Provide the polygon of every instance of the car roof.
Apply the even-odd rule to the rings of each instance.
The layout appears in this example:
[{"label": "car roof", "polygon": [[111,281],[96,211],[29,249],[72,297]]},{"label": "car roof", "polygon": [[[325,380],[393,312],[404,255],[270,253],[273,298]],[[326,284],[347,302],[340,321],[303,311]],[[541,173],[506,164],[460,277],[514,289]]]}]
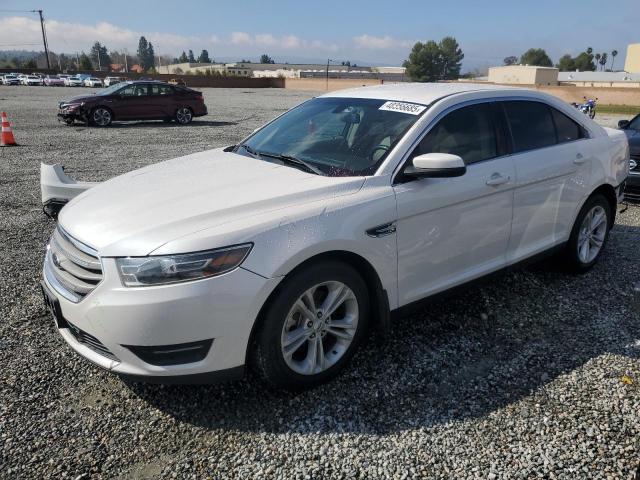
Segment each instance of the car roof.
[{"label": "car roof", "polygon": [[346,89],[328,93],[321,96],[327,98],[369,98],[373,99],[408,102],[429,105],[441,98],[460,93],[478,91],[488,91],[492,92],[526,90],[521,88],[497,85],[465,82],[451,82],[449,83],[397,83]]}]

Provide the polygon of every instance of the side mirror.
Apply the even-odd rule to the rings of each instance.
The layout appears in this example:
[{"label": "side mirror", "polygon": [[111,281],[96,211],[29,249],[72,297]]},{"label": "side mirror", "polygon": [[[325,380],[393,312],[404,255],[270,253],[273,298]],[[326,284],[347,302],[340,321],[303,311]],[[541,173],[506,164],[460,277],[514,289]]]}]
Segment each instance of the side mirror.
[{"label": "side mirror", "polygon": [[422,178],[442,178],[463,176],[466,172],[466,166],[462,158],[456,155],[441,153],[429,153],[414,157],[411,165],[404,169],[404,174],[411,177]]},{"label": "side mirror", "polygon": [[628,120],[620,120],[618,123],[618,128],[622,129],[626,129],[629,127],[630,121]]}]

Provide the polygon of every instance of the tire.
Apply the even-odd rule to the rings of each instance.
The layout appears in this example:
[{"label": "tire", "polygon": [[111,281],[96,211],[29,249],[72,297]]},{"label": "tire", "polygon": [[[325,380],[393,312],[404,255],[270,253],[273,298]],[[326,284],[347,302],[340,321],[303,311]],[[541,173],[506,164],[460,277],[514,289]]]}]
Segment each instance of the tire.
[{"label": "tire", "polygon": [[73,125],[74,121],[72,118],[67,118],[63,120],[65,124],[71,126],[69,125]]},{"label": "tire", "polygon": [[104,107],[96,107],[91,111],[90,118],[90,123],[98,127],[106,127],[110,125],[112,121],[113,117],[112,112],[108,108]]},{"label": "tire", "polygon": [[193,114],[192,110],[188,107],[179,107],[176,112],[174,117],[177,123],[181,125],[185,125],[190,124],[193,118]]},{"label": "tire", "polygon": [[[338,261],[329,261],[312,265],[292,275],[279,287],[275,297],[262,316],[251,351],[251,362],[253,369],[264,381],[272,386],[296,391],[317,386],[333,378],[346,366],[365,337],[368,327],[370,305],[368,289],[363,279],[352,267]],[[333,305],[333,312],[324,316],[320,307],[327,306],[325,302],[328,298],[340,299]],[[332,308],[330,301],[327,311]],[[310,308],[313,301],[315,308]]]},{"label": "tire", "polygon": [[580,210],[565,249],[565,261],[569,270],[575,273],[585,273],[594,266],[606,246],[613,217],[610,204],[602,194],[595,194],[588,199]]}]

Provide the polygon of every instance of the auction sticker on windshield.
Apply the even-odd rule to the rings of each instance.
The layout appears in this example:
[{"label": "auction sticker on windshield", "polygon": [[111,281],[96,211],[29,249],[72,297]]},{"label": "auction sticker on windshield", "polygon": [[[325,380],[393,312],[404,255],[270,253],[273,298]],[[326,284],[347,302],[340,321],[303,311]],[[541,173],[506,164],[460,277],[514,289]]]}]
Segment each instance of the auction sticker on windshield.
[{"label": "auction sticker on windshield", "polygon": [[393,111],[397,112],[406,113],[413,115],[419,115],[428,107],[424,105],[394,101],[388,101],[378,108],[381,110]]}]

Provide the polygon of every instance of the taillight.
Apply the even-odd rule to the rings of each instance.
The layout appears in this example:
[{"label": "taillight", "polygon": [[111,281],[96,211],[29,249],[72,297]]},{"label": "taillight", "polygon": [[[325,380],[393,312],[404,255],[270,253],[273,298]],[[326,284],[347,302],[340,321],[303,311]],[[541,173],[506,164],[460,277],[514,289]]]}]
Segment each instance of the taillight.
[{"label": "taillight", "polygon": [[203,102],[204,100],[203,96],[201,95],[200,95],[196,97],[197,100]]}]

